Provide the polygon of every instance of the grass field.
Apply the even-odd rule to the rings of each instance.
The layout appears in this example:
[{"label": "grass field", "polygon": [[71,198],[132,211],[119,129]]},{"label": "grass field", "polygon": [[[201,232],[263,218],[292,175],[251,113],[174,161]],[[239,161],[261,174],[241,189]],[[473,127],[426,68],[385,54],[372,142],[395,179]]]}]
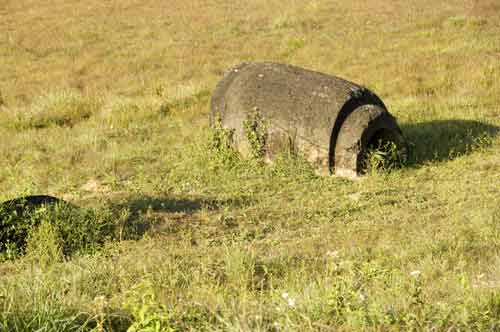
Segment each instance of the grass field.
[{"label": "grass field", "polygon": [[[408,1],[372,0],[362,1],[194,0],[48,1],[0,0],[0,201],[28,194],[52,194],[84,208],[74,215],[61,210],[38,216],[41,226],[30,230],[25,255],[3,253],[0,263],[0,331],[500,331],[500,3],[496,0],[460,1]],[[365,85],[381,97],[413,146],[410,164],[395,171],[374,170],[357,182],[331,177],[319,177],[299,158],[284,155],[271,167],[211,149],[208,119],[210,94],[225,70],[241,61],[280,61],[331,74]]]}]

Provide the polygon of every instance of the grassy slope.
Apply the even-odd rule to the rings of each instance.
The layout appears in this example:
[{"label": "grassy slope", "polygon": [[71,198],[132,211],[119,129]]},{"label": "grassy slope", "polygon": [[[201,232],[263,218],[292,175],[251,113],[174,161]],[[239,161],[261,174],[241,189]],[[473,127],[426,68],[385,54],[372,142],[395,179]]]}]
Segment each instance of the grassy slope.
[{"label": "grassy slope", "polygon": [[[254,330],[432,330],[499,330],[500,196],[500,140],[496,132],[500,123],[500,5],[495,1],[468,2],[404,1],[230,1],[69,1],[53,0],[43,2],[3,0],[0,15],[0,91],[4,105],[0,109],[0,200],[30,193],[51,193],[81,205],[109,209],[130,209],[136,217],[154,221],[154,225],[140,241],[111,242],[100,253],[42,265],[30,258],[0,264],[0,329],[15,330],[10,324],[17,322],[19,331],[39,324],[61,330],[61,324],[78,325],[88,317],[108,322],[139,307],[164,314],[156,319],[179,329],[243,331]],[[269,169],[241,161],[228,168],[206,150],[208,95],[225,69],[244,60],[284,61],[337,75],[368,86],[382,97],[414,145],[413,164],[391,174],[373,174],[356,183],[330,177],[318,178],[301,161],[285,160]],[[145,294],[152,294],[151,307],[140,303]],[[419,279],[409,275],[415,270],[422,271]]]}]

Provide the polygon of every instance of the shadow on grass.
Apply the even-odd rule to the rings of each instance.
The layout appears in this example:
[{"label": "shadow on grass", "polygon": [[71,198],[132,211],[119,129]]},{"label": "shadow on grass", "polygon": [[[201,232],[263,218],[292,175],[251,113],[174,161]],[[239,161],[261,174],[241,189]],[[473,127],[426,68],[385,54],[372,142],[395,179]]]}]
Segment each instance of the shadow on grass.
[{"label": "shadow on grass", "polygon": [[421,165],[430,161],[439,161],[452,160],[458,157],[486,147],[491,144],[491,140],[500,134],[500,128],[496,126],[479,121],[469,120],[440,120],[411,124],[404,124],[400,127],[410,143],[411,148],[410,161],[410,165]]},{"label": "shadow on grass", "polygon": [[[29,234],[35,234],[40,225],[47,224],[54,233],[54,240],[67,258],[77,252],[92,253],[102,247],[105,242],[117,240],[134,240],[139,239],[150,230],[155,231],[154,226],[159,222],[170,219],[189,227],[191,223],[186,223],[182,221],[197,219],[188,217],[200,210],[215,211],[229,207],[236,208],[244,204],[248,199],[235,198],[231,199],[207,198],[190,198],[135,196],[116,204],[112,203],[107,207],[95,209],[77,207],[54,197],[41,195],[17,198],[0,204],[0,260],[11,259],[24,255],[28,240]],[[35,244],[40,246],[45,245],[47,239],[41,237]],[[174,232],[177,226],[171,225]]]},{"label": "shadow on grass", "polygon": [[199,224],[199,218],[193,215],[202,210],[209,211],[217,211],[229,208],[234,209],[248,204],[252,200],[246,197],[242,197],[226,199],[216,198],[194,198],[190,199],[171,197],[161,197],[139,196],[126,199],[117,204],[112,205],[111,209],[117,211],[128,211],[129,213],[126,223],[128,231],[133,233],[142,235],[149,232],[157,233],[157,232],[174,234],[178,232],[182,229],[189,228]]},{"label": "shadow on grass", "polygon": [[209,198],[195,198],[191,199],[170,197],[162,197],[141,196],[137,197],[133,197],[114,206],[116,209],[127,209],[133,213],[131,214],[141,214],[150,211],[154,212],[177,213],[192,214],[202,209],[211,210],[217,210],[228,206],[233,207],[239,207],[250,200],[246,199],[245,200],[238,198],[229,199]]}]

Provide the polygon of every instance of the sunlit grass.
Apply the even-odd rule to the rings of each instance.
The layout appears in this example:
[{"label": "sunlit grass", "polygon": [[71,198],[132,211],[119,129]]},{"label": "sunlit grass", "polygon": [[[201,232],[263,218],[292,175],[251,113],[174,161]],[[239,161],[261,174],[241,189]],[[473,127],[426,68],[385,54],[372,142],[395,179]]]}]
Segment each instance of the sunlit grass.
[{"label": "sunlit grass", "polygon": [[[500,9],[497,1],[481,1],[470,7],[459,1],[443,3],[425,0],[416,2],[371,0],[363,2],[300,1],[217,1],[83,2],[52,0],[38,4],[6,0],[0,9],[0,55],[0,201],[29,194],[51,194],[83,207],[82,213],[44,217],[40,227],[30,230],[24,254],[5,258],[0,265],[0,331],[106,331],[145,330],[157,324],[167,331],[497,331],[499,322],[500,123]],[[225,70],[236,63],[253,60],[281,61],[341,76],[369,87],[383,99],[410,143],[409,163],[401,167],[392,167],[389,149],[375,149],[369,171],[359,182],[320,176],[299,156],[283,152],[271,166],[239,158],[229,149],[214,149],[214,143],[225,138],[208,128],[209,95]]]}]

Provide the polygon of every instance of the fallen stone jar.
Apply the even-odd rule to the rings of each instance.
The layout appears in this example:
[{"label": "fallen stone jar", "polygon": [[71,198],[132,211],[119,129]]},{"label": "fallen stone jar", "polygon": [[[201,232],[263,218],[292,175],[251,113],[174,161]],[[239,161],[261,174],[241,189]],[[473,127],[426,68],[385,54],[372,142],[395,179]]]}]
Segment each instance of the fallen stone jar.
[{"label": "fallen stone jar", "polygon": [[245,157],[260,153],[265,161],[272,162],[279,152],[287,149],[302,155],[314,166],[318,173],[324,175],[333,173],[339,176],[353,179],[362,175],[367,152],[372,147],[389,142],[394,143],[400,160],[405,161],[408,156],[408,145],[395,119],[387,110],[380,98],[366,88],[341,78],[289,65],[276,63],[243,63],[229,70],[216,87],[212,95],[211,103],[210,122],[213,127],[222,128],[230,132],[232,144]]}]

